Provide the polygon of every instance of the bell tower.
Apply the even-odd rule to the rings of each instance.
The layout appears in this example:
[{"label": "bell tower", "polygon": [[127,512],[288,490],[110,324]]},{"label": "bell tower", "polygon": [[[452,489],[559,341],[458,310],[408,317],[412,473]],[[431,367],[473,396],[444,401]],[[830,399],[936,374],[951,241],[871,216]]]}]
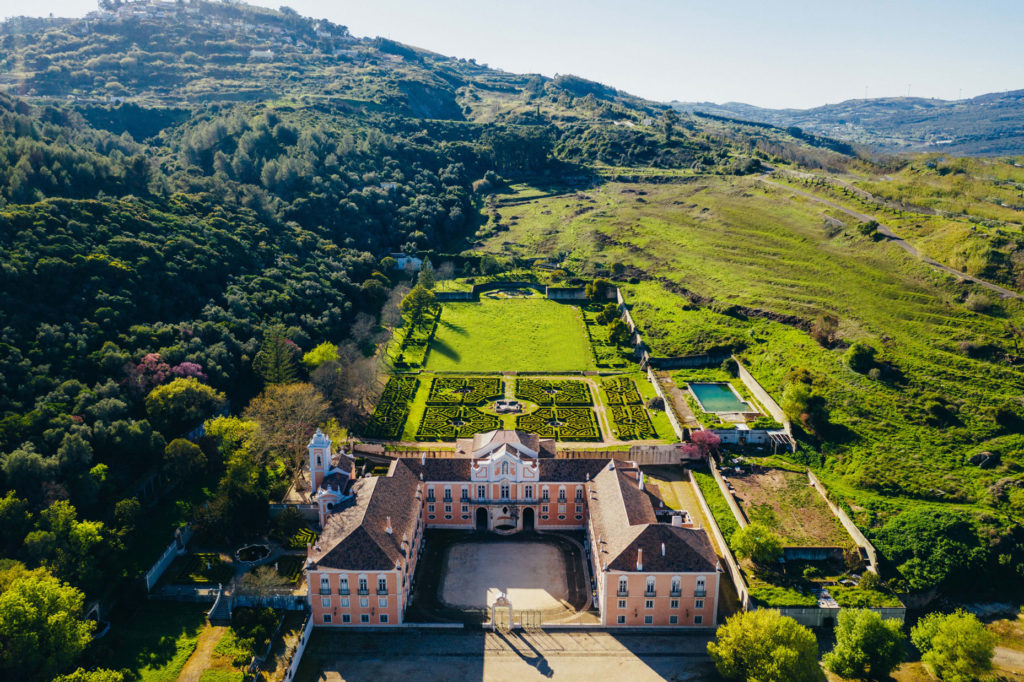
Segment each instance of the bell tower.
[{"label": "bell tower", "polygon": [[312,437],[308,445],[311,492],[315,493],[319,488],[321,483],[332,465],[331,439],[318,428]]}]

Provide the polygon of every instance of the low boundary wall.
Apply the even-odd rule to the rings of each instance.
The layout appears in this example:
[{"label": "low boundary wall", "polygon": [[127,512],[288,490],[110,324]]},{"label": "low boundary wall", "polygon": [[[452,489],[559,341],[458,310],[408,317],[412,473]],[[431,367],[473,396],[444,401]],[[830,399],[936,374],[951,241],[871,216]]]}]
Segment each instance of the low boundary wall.
[{"label": "low boundary wall", "polygon": [[310,639],[313,629],[313,619],[312,614],[308,614],[294,651],[291,655],[291,657],[282,682],[290,682],[293,680],[301,662],[302,657]]},{"label": "low boundary wall", "polygon": [[[802,625],[809,627],[819,627],[834,625],[841,607],[785,607],[781,608],[771,607],[779,611],[782,615],[791,617]],[[867,609],[878,613],[885,619],[898,619],[901,623],[905,621],[906,607],[877,607]]]},{"label": "low boundary wall", "polygon": [[766,411],[778,422],[783,425],[783,429],[790,442],[791,451],[796,452],[796,442],[792,435],[792,427],[791,422],[777,402],[771,396],[757,381],[740,360],[733,355],[732,359],[736,361],[738,372],[738,377]]},{"label": "low boundary wall", "polygon": [[829,508],[853,539],[859,548],[865,553],[868,571],[878,574],[878,558],[876,550],[842,508],[831,501],[828,496],[827,491],[814,474],[808,468],[807,473],[809,481],[825,501]]},{"label": "low boundary wall", "polygon": [[722,554],[725,560],[727,570],[732,580],[742,606],[744,610],[749,610],[754,606],[749,593],[749,589],[740,569],[734,558],[730,549],[704,496],[691,471],[687,470],[690,482],[698,501],[700,507],[708,522],[709,530],[721,549]]},{"label": "low boundary wall", "polygon": [[744,513],[737,503],[733,494],[729,489],[722,475],[713,459],[709,458],[708,463],[712,474],[719,486],[719,487],[737,522],[741,528],[745,528],[749,523]]},{"label": "low boundary wall", "polygon": [[176,557],[185,554],[187,550],[187,545],[192,536],[193,532],[190,526],[186,525],[176,531],[174,539],[154,565],[147,572],[144,577],[147,591],[151,591],[160,578]]}]

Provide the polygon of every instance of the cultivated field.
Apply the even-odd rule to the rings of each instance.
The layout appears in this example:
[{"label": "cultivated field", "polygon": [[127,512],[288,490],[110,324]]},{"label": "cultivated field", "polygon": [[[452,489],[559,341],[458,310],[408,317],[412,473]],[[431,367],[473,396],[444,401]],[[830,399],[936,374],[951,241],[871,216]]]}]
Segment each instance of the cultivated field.
[{"label": "cultivated field", "polygon": [[834,546],[847,547],[853,544],[851,539],[804,474],[777,469],[759,469],[758,472],[729,477],[741,506],[750,521],[762,523],[775,531],[783,541],[783,545],[798,546]]},{"label": "cultivated field", "polygon": [[532,371],[556,372],[581,371],[595,368],[593,356],[578,306],[555,303],[547,299],[497,300],[485,298],[479,302],[444,303],[440,321],[426,364],[426,370],[471,372]]}]

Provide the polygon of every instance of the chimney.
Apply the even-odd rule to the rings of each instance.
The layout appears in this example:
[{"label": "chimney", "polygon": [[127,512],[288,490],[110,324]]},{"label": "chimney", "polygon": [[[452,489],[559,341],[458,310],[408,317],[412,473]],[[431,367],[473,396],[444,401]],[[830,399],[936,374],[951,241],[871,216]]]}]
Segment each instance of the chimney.
[{"label": "chimney", "polygon": [[638,472],[639,488],[641,490],[645,490],[645,478],[642,474]]},{"label": "chimney", "polygon": [[425,451],[421,453],[421,465],[425,467],[426,460],[426,456]]},{"label": "chimney", "polygon": [[678,514],[674,514],[671,518],[671,525],[675,527],[683,527],[683,520],[682,516]]},{"label": "chimney", "polygon": [[385,532],[390,535],[394,532],[393,531],[391,523],[391,517],[387,515],[386,520],[386,525]]},{"label": "chimney", "polygon": [[666,549],[664,541],[662,544],[661,542],[661,555],[664,557],[666,553]]},{"label": "chimney", "polygon": [[642,552],[642,548],[638,548],[637,560],[636,565],[636,571],[643,571]]}]

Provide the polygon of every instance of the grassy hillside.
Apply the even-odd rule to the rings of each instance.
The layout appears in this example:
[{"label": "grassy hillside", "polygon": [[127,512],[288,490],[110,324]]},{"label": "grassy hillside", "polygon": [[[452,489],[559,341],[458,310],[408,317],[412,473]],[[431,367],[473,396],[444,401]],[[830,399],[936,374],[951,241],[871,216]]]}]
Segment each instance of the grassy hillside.
[{"label": "grassy hillside", "polygon": [[[817,204],[748,179],[695,178],[685,182],[665,185],[608,183],[582,192],[568,192],[517,203],[513,194],[502,211],[510,227],[477,246],[493,254],[561,256],[567,268],[601,275],[622,272],[633,315],[656,355],[690,354],[725,348],[738,351],[761,382],[780,399],[797,369],[808,371],[815,391],[826,398],[831,425],[809,441],[820,440],[821,459],[811,458],[860,511],[858,517],[864,526],[879,528],[892,512],[927,502],[955,502],[1018,519],[1024,509],[1024,496],[1006,480],[1017,480],[1024,459],[1019,436],[995,420],[1000,407],[1024,393],[1024,372],[1005,358],[1016,353],[1016,342],[1007,327],[1024,323],[1021,303],[1001,300],[985,314],[974,312],[962,303],[973,289],[924,265],[889,243],[873,241]],[[858,340],[873,345],[880,354],[878,378],[853,371],[844,360],[846,344]],[[814,341],[808,332],[823,312],[839,317],[838,333],[846,341],[830,349]],[[983,470],[966,464],[969,457],[983,451],[1001,453],[1001,466]]]}]

